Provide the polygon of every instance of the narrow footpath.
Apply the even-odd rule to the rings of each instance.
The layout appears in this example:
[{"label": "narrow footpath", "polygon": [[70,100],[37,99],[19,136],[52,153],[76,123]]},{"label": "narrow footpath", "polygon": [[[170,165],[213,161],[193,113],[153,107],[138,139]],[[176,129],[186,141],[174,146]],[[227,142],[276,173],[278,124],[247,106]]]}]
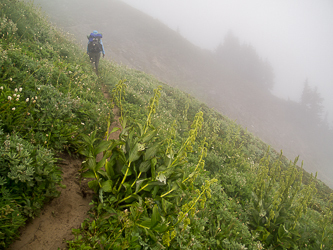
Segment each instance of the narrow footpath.
[{"label": "narrow footpath", "polygon": [[[58,157],[63,159],[58,163],[63,172],[63,180],[62,184],[67,186],[65,189],[61,189],[61,193],[59,197],[54,199],[48,204],[46,204],[41,213],[40,216],[30,221],[26,225],[21,231],[21,237],[8,248],[11,250],[51,250],[66,249],[66,241],[73,239],[72,228],[79,228],[84,219],[88,217],[87,213],[91,207],[89,204],[91,202],[93,194],[87,185],[87,181],[83,181],[80,186],[79,171],[81,167],[82,160],[76,156],[71,156],[67,154],[63,154]],[[116,106],[113,110],[115,121],[110,125],[109,132],[115,127],[121,127],[119,123],[119,110]],[[118,139],[120,132],[119,130],[112,134],[111,135],[111,139]],[[102,89],[105,97],[109,99],[109,94],[104,87]]]}]

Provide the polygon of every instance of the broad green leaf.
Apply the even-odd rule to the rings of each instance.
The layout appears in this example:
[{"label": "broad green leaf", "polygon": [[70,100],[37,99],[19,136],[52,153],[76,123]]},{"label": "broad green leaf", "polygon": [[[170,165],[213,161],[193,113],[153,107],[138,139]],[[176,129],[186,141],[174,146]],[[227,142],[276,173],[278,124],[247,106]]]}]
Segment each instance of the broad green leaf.
[{"label": "broad green leaf", "polygon": [[156,171],[155,167],[157,163],[157,161],[156,157],[155,157],[151,159],[151,170],[152,180],[155,180],[156,176]]},{"label": "broad green leaf", "polygon": [[99,170],[95,172],[97,172],[97,173],[103,177],[105,178],[103,179],[108,179],[107,174],[104,170]]},{"label": "broad green leaf", "polygon": [[121,129],[119,127],[115,127],[111,130],[110,134],[111,134]]},{"label": "broad green leaf", "polygon": [[83,149],[79,149],[78,152],[80,154],[87,157],[94,157],[93,154],[93,152],[88,148],[81,148]]},{"label": "broad green leaf", "polygon": [[148,148],[145,153],[144,156],[144,160],[146,161],[150,159],[155,156],[157,152],[159,147],[160,147],[160,143],[157,144],[153,146]]},{"label": "broad green leaf", "polygon": [[89,170],[87,171],[83,173],[82,172],[82,177],[85,178],[96,178],[96,177],[93,170]]},{"label": "broad green leaf", "polygon": [[136,181],[136,188],[135,193],[139,192],[138,191],[142,185],[147,179],[140,179]]},{"label": "broad green leaf", "polygon": [[104,151],[104,153],[103,158],[104,156],[106,160],[107,159],[109,158],[113,155],[113,151],[111,150],[106,150],[108,151]]},{"label": "broad green leaf", "polygon": [[94,229],[96,228],[96,221],[94,219],[91,224],[91,228]]},{"label": "broad green leaf", "polygon": [[145,143],[149,141],[156,135],[157,131],[156,130],[152,130],[154,131],[151,131],[145,134],[141,139],[142,142]]},{"label": "broad green leaf", "polygon": [[143,173],[147,172],[151,166],[151,164],[150,160],[146,161],[145,161],[140,164],[139,171]]},{"label": "broad green leaf", "polygon": [[80,134],[80,136],[86,144],[91,145],[92,145],[95,140],[92,140],[88,135],[84,134]]},{"label": "broad green leaf", "polygon": [[114,154],[111,150],[109,150],[105,152],[103,158],[97,163],[96,170],[98,170],[104,166],[105,166],[107,159],[111,157],[110,156]]},{"label": "broad green leaf", "polygon": [[165,186],[166,184],[159,181],[153,181],[148,184],[151,186]]},{"label": "broad green leaf", "polygon": [[152,193],[151,191],[152,197],[153,198],[155,199],[156,195],[158,192],[160,188],[161,187],[157,185],[155,186],[154,187]]},{"label": "broad green leaf", "polygon": [[167,156],[166,158],[165,156],[165,164],[168,169],[171,165],[173,161],[172,157]]},{"label": "broad green leaf", "polygon": [[96,162],[94,158],[88,158],[86,161],[86,167],[87,165],[88,169],[93,170],[95,170],[96,164]]},{"label": "broad green leaf", "polygon": [[182,189],[183,191],[187,190],[187,186],[182,182],[180,181],[175,182],[177,183],[178,187]]},{"label": "broad green leaf", "polygon": [[103,141],[105,140],[101,141],[98,145],[98,146],[95,147],[94,151],[94,155],[96,156],[100,153],[105,151],[110,147],[113,142],[111,141]]},{"label": "broad green leaf", "polygon": [[111,157],[110,161],[109,161],[105,164],[105,168],[108,179],[112,179],[115,175],[113,168],[113,166],[115,163],[115,159],[112,159]]},{"label": "broad green leaf", "polygon": [[128,172],[127,169],[128,167],[127,165],[123,165],[122,169],[121,170],[121,171],[124,176],[127,170],[127,173],[127,177],[128,176],[132,175],[131,167],[130,166],[128,170]]},{"label": "broad green leaf", "polygon": [[125,119],[124,117],[121,125],[123,129],[123,131],[126,127],[127,121],[126,117]]},{"label": "broad green leaf", "polygon": [[122,184],[124,185],[122,186],[124,186],[126,191],[125,196],[127,196],[131,194],[132,194],[131,184],[130,184],[126,182]]},{"label": "broad green leaf", "polygon": [[106,159],[105,155],[97,164],[95,168],[95,170],[99,170],[101,168],[105,165],[107,157]]},{"label": "broad green leaf", "polygon": [[136,143],[132,149],[130,149],[129,158],[129,162],[131,162],[135,161],[139,159],[141,155],[143,150],[144,150],[144,145],[139,143]]},{"label": "broad green leaf", "polygon": [[164,212],[167,213],[168,213],[168,211],[173,205],[172,203],[163,198],[162,199],[162,207]]},{"label": "broad green leaf", "polygon": [[156,225],[157,227],[157,225],[161,219],[161,215],[160,217],[158,206],[155,204],[153,208],[153,211],[151,219],[151,225],[150,229],[154,228]]},{"label": "broad green leaf", "polygon": [[112,188],[113,184],[112,180],[109,180],[102,182],[101,185],[104,192],[112,192]]},{"label": "broad green leaf", "polygon": [[264,227],[260,226],[259,225],[256,229],[257,232],[261,232],[262,238],[262,239],[260,240],[265,241],[270,234]]},{"label": "broad green leaf", "polygon": [[[135,194],[132,194],[123,202],[128,203],[132,203],[134,199],[135,200],[136,200],[140,202],[141,197],[139,195]],[[120,200],[119,198],[118,200]]]},{"label": "broad green leaf", "polygon": [[117,177],[119,176],[117,175],[119,175],[123,176],[124,174],[123,175],[122,170],[125,165],[125,167],[128,166],[123,163],[125,162],[123,162],[117,158],[115,165],[114,164],[113,169]]},{"label": "broad green leaf", "polygon": [[120,180],[120,179],[119,177],[115,183],[115,185],[113,185],[112,193],[116,195],[118,195],[117,187],[118,183]]},{"label": "broad green leaf", "polygon": [[157,165],[156,172],[162,172],[166,170],[167,169],[165,165],[159,165],[158,167]]},{"label": "broad green leaf", "polygon": [[156,181],[150,181],[148,184],[147,188],[143,189],[145,190],[148,191],[152,188],[149,187],[158,186],[163,186],[167,185],[162,182]]},{"label": "broad green leaf", "polygon": [[141,138],[143,132],[142,125],[139,123],[136,124],[139,130],[138,133]]},{"label": "broad green leaf", "polygon": [[143,221],[139,222],[139,226],[140,225],[145,228],[149,229],[151,226],[151,219],[149,218],[145,218]]},{"label": "broad green leaf", "polygon": [[284,226],[281,224],[279,227],[278,231],[278,235],[280,239],[281,241],[284,236],[285,232]]},{"label": "broad green leaf", "polygon": [[99,206],[102,206],[100,205],[104,203],[103,196],[103,189],[101,189],[103,188],[99,189],[99,199],[101,203]]},{"label": "broad green leaf", "polygon": [[127,141],[126,140],[127,151],[130,151],[135,145],[138,139],[137,134],[136,136],[136,131],[134,129],[130,130],[130,133],[129,133]]},{"label": "broad green leaf", "polygon": [[114,152],[114,150],[117,146],[124,145],[125,145],[125,142],[118,140],[110,140],[113,141],[113,142],[109,150],[113,152]]},{"label": "broad green leaf", "polygon": [[118,154],[117,157],[118,155],[117,159],[119,159],[124,165],[127,161],[127,159],[124,153],[121,149],[116,149],[116,150]]},{"label": "broad green leaf", "polygon": [[98,193],[99,185],[99,184],[97,180],[95,180],[88,182],[88,184],[89,188],[93,189],[95,193]]},{"label": "broad green leaf", "polygon": [[137,210],[133,208],[135,207],[132,205],[131,204],[130,209],[129,207],[132,217],[132,218],[136,218],[137,214]]},{"label": "broad green leaf", "polygon": [[147,230],[148,233],[151,239],[155,242],[159,241],[158,240],[154,234],[152,230]]},{"label": "broad green leaf", "polygon": [[168,222],[163,222],[165,223],[159,224],[153,229],[153,230],[159,233],[163,233],[167,231],[169,227],[168,224]]}]

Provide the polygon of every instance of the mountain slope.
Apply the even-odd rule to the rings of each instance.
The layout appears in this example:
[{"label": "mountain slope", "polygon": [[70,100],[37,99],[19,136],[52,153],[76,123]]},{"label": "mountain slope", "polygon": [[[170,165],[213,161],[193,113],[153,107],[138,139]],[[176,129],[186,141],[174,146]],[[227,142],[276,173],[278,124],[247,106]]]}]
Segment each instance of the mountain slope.
[{"label": "mountain slope", "polygon": [[298,155],[305,161],[304,168],[311,172],[318,172],[321,179],[332,187],[333,171],[330,164],[333,160],[329,152],[333,146],[331,142],[323,143],[327,138],[315,134],[314,136],[301,124],[295,122],[297,114],[297,104],[277,98],[267,91],[253,86],[253,82],[240,76],[232,68],[220,66],[212,52],[200,49],[158,21],[148,16],[118,0],[110,1],[105,0],[91,1],[74,0],[69,2],[62,0],[51,1],[37,0],[36,3],[40,3],[50,16],[52,21],[74,35],[85,49],[86,43],[86,35],[95,29],[103,33],[103,41],[106,50],[107,58],[153,75],[162,81],[193,94],[198,98],[239,123],[277,149],[281,149],[288,158],[292,159]]},{"label": "mountain slope", "polygon": [[[106,60],[101,61],[99,77],[95,75],[84,52],[55,29],[49,26],[45,19],[37,14],[31,5],[25,8],[21,1],[3,0],[1,4],[3,24],[1,46],[4,61],[1,70],[1,108],[6,112],[1,112],[0,149],[1,159],[0,246],[4,247],[17,236],[17,228],[25,222],[19,220],[23,214],[31,218],[42,206],[45,198],[55,191],[51,181],[61,184],[61,170],[51,167],[55,160],[46,148],[60,150],[72,148],[86,158],[76,167],[81,167],[81,177],[90,179],[88,186],[96,193],[89,218],[83,221],[80,228],[73,230],[76,239],[67,242],[69,249],[139,249],[143,248],[160,249],[250,249],[277,248],[283,244],[285,248],[303,249],[306,245],[318,250],[322,244],[329,248],[333,243],[332,210],[329,195],[333,191],[296,166],[297,159],[291,163],[283,156],[226,117],[186,93],[162,83],[152,76]],[[109,91],[113,100],[121,111],[122,131],[112,138],[114,130],[106,132],[112,116],[110,98],[103,91]],[[54,238],[55,234],[42,235],[38,233],[37,240],[31,239],[38,245],[40,237],[46,245],[49,237]],[[61,212],[67,213],[69,206],[60,206]],[[33,162],[27,158],[36,156]],[[38,229],[45,232],[42,225]],[[71,174],[70,179],[77,182]]]}]

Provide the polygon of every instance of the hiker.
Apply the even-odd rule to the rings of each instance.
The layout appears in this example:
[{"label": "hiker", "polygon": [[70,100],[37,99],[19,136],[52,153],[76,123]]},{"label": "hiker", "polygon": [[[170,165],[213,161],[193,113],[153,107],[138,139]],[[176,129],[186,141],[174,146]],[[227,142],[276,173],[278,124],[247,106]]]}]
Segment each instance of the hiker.
[{"label": "hiker", "polygon": [[103,59],[105,57],[105,53],[104,48],[102,41],[102,34],[99,34],[98,31],[94,30],[88,37],[87,35],[88,41],[87,50],[87,54],[88,54],[93,67],[96,69],[96,73],[98,76],[98,66],[101,53],[101,51],[103,55]]}]

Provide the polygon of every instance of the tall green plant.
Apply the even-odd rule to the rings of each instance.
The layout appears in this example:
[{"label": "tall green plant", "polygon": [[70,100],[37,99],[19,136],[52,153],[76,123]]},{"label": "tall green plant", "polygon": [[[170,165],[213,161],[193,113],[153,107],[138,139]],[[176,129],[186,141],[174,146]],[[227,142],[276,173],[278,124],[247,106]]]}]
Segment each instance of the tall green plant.
[{"label": "tall green plant", "polygon": [[127,80],[125,78],[124,80],[120,80],[116,85],[115,87],[112,91],[112,99],[115,104],[119,107],[120,111],[120,116],[119,121],[122,122],[123,120],[123,109],[122,102],[124,99],[125,91],[127,86],[125,84]]},{"label": "tall green plant", "polygon": [[297,169],[296,165],[298,158],[285,169],[281,168],[281,162],[282,152],[279,158],[271,166],[270,161],[270,157],[267,151],[266,156],[262,159],[258,167],[255,171],[257,172],[252,199],[252,208],[249,213],[250,221],[250,226],[255,232],[259,234],[259,240],[263,242],[267,247],[272,246],[278,249],[290,248],[295,247],[300,237],[297,232],[296,228],[298,219],[306,212],[308,205],[316,191],[313,179],[308,186],[302,186],[302,171]]},{"label": "tall green plant", "polygon": [[[98,214],[103,217],[109,210],[118,215],[130,210],[125,224],[120,221],[116,222],[112,219],[108,220],[109,225],[116,229],[112,232],[102,231],[108,236],[104,243],[111,249],[120,249],[121,243],[126,241],[129,245],[138,247],[137,243],[132,242],[131,235],[137,234],[153,245],[164,245],[168,246],[177,233],[178,227],[183,227],[190,224],[190,218],[188,214],[194,215],[196,208],[199,204],[204,205],[206,197],[210,197],[210,185],[217,180],[207,180],[201,189],[195,189],[195,197],[180,198],[192,190],[195,179],[202,171],[207,150],[205,141],[201,142],[198,164],[192,167],[187,167],[187,154],[193,151],[196,139],[203,123],[203,112],[198,112],[192,124],[188,137],[178,149],[172,148],[173,143],[169,140],[168,146],[164,144],[166,138],[158,138],[157,130],[152,124],[152,116],[155,112],[160,94],[160,87],[154,91],[154,95],[149,105],[145,127],[135,123],[127,127],[125,118],[122,125],[123,128],[118,140],[110,140],[104,141],[95,139],[95,133],[91,133],[90,137],[82,136],[82,148],[78,151],[86,157],[82,171],[82,178],[94,178],[88,184],[99,196]],[[96,156],[103,151],[103,159],[96,163]],[[176,213],[179,209],[182,213]],[[168,148],[166,152],[164,146]]]},{"label": "tall green plant", "polygon": [[[331,194],[330,197],[330,199],[327,205],[327,206],[323,212],[320,219],[320,223],[322,230],[322,232],[320,240],[320,248],[321,250],[325,249],[328,247],[332,248],[333,246],[332,240],[333,236],[333,210],[333,194]],[[331,247],[330,245],[331,243]],[[326,248],[325,247],[326,244]]]}]

